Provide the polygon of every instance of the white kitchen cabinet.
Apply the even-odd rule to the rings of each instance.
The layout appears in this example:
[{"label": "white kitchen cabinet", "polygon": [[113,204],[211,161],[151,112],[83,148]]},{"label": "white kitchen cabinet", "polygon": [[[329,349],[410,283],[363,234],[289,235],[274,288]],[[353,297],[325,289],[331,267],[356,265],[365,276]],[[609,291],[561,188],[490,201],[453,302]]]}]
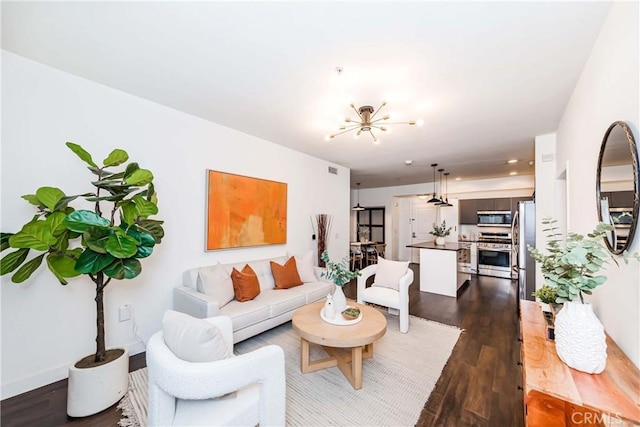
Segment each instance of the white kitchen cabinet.
[{"label": "white kitchen cabinet", "polygon": [[459,252],[467,252],[469,249],[469,244],[447,243],[444,245],[437,245],[432,242],[424,242],[411,245],[409,247],[419,250],[420,258],[420,291],[424,292],[428,292],[451,297],[457,297],[457,291],[464,283],[470,279],[470,273],[459,270],[459,257],[465,256]]}]

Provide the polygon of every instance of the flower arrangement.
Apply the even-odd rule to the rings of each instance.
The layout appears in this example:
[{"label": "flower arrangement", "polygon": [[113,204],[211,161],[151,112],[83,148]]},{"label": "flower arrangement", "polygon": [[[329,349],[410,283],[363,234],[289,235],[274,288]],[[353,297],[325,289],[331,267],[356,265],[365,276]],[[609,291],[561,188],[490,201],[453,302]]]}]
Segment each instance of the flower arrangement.
[{"label": "flower arrangement", "polygon": [[[528,246],[532,258],[541,264],[542,272],[548,285],[557,293],[556,303],[564,303],[562,309],[553,317],[555,347],[559,358],[571,368],[591,374],[597,374],[603,371],[606,365],[607,353],[606,337],[603,326],[593,311],[592,306],[585,302],[583,294],[591,295],[593,289],[603,284],[608,277],[596,274],[611,260],[618,264],[615,258],[610,254],[605,245],[606,234],[614,227],[604,223],[598,224],[594,230],[585,236],[575,233],[568,233],[566,240],[562,246],[555,219],[546,218],[541,221],[547,227],[542,230],[547,232],[547,253],[543,254],[537,249]],[[625,264],[629,255],[625,252],[624,257]],[[634,254],[633,258],[640,259],[639,254]]]},{"label": "flower arrangement", "polygon": [[328,252],[324,251],[321,255],[321,259],[325,262],[325,269],[321,275],[323,277],[333,281],[337,286],[341,287],[351,280],[360,276],[359,270],[353,271],[349,271],[349,261],[347,258],[343,258],[339,263],[332,262],[329,257]]},{"label": "flower arrangement", "polygon": [[360,241],[365,241],[369,240],[369,229],[368,227],[360,226],[358,228],[358,236]]},{"label": "flower arrangement", "polygon": [[547,247],[548,254],[542,254],[537,248],[527,247],[535,261],[541,263],[542,272],[548,285],[558,294],[555,303],[562,303],[579,299],[584,304],[583,294],[591,295],[593,289],[601,285],[606,281],[607,277],[602,275],[597,275],[598,271],[610,260],[617,262],[608,251],[603,242],[607,232],[614,228],[606,223],[601,223],[590,233],[585,236],[575,233],[568,233],[565,245],[561,246],[560,233],[558,233],[557,221],[550,218],[546,218],[541,221],[547,228],[542,230],[551,233],[547,235],[548,240]]},{"label": "flower arrangement", "polygon": [[428,233],[437,237],[445,237],[449,235],[452,228],[453,227],[447,227],[446,224],[446,220],[442,220],[442,224],[438,225],[434,223],[433,226],[433,230]]}]

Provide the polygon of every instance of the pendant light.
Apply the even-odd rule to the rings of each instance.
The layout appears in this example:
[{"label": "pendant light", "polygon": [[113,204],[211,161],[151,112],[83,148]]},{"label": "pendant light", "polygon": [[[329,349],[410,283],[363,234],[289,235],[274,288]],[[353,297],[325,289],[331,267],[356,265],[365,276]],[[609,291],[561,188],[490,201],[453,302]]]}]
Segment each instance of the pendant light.
[{"label": "pendant light", "polygon": [[[445,169],[441,168],[439,170],[438,168],[439,176],[439,184],[440,196],[434,204],[438,206],[446,205],[446,202],[444,200],[442,189],[442,173]],[[435,188],[435,183],[434,185],[434,190]]]},{"label": "pendant light", "polygon": [[433,195],[431,199],[426,202],[429,203],[435,203],[439,202],[439,199],[436,198],[436,183],[435,178],[436,166],[437,168],[438,164],[431,164],[431,166],[433,169],[433,184],[434,188]]},{"label": "pendant light", "polygon": [[361,183],[357,183],[357,205],[352,208],[353,211],[361,211],[365,210],[365,208],[360,206],[359,199],[359,188]]},{"label": "pendant light", "polygon": [[449,171],[444,173],[445,179],[445,204],[442,206],[452,207],[453,205],[448,202],[448,175],[450,175]]}]

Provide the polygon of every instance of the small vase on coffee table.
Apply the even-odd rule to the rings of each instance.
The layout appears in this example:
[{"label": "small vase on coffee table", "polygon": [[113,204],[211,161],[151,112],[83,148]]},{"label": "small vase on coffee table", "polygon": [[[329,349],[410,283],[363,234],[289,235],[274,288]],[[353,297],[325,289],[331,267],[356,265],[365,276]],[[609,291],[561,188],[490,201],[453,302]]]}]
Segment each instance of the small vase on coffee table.
[{"label": "small vase on coffee table", "polygon": [[341,286],[336,285],[336,288],[333,295],[333,306],[336,316],[341,314],[346,308],[346,298],[344,294]]}]

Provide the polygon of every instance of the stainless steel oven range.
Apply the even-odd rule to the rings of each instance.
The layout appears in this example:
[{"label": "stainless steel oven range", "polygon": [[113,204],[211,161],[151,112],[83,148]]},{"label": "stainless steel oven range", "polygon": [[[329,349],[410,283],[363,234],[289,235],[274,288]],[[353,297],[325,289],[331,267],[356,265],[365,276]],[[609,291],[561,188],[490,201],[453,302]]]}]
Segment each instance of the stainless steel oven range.
[{"label": "stainless steel oven range", "polygon": [[480,232],[477,245],[478,257],[478,274],[496,277],[508,278],[512,279],[512,264],[511,262],[512,254],[511,233],[496,233],[490,232],[484,233]]}]

